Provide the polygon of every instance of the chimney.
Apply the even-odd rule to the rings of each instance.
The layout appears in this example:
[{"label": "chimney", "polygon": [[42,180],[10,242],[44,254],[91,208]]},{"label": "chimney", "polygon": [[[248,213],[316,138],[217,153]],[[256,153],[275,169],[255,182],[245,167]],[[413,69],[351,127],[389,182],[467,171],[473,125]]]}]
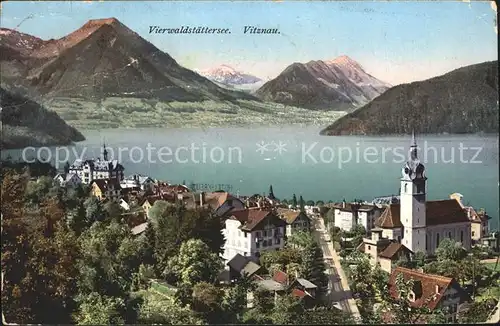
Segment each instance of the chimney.
[{"label": "chimney", "polygon": [[345,199],[343,199],[342,206],[342,208],[345,208],[346,207],[346,203]]},{"label": "chimney", "polygon": [[435,293],[438,294],[441,292],[441,287],[440,289],[439,285],[435,285]]},{"label": "chimney", "polygon": [[381,230],[378,230],[372,229],[372,233],[371,234],[372,240],[378,242],[381,238]]}]

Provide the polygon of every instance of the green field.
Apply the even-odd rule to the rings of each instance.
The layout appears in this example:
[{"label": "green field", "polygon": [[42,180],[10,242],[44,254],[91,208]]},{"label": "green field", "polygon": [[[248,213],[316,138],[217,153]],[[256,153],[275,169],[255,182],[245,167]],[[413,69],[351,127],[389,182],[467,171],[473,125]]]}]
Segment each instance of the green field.
[{"label": "green field", "polygon": [[93,101],[76,98],[56,98],[46,99],[43,104],[47,108],[56,112],[69,124],[79,129],[93,130],[105,128],[127,128],[168,127],[172,128],[185,127],[205,127],[263,125],[299,124],[324,126],[329,124],[346,114],[342,111],[317,111],[299,108],[276,103],[240,100],[236,102],[219,102],[208,100],[201,102],[163,102],[152,99],[112,97]]},{"label": "green field", "polygon": [[157,281],[153,280],[151,280],[151,289],[157,292],[167,296],[173,298],[176,292],[176,289],[173,288],[163,284]]}]

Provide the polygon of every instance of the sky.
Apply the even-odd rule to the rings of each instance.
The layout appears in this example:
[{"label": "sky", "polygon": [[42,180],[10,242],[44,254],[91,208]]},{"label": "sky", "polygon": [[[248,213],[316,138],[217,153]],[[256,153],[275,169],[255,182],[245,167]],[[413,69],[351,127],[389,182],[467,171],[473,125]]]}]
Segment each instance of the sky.
[{"label": "sky", "polygon": [[[295,62],[307,62],[311,60],[330,60],[341,55],[347,55],[361,64],[367,72],[380,79],[395,85],[434,77],[463,66],[498,59],[497,44],[497,35],[494,27],[496,14],[489,1],[479,2],[459,2],[447,1],[425,2],[311,1],[307,2],[291,1],[180,1],[176,2],[148,1],[143,2],[127,1],[84,1],[76,2],[8,1],[1,4],[2,8],[0,25],[45,39],[59,38],[77,29],[90,19],[114,17],[162,50],[168,53],[182,65],[190,69],[206,69],[225,64],[267,80],[275,77],[289,65]],[[206,26],[212,28],[229,28],[232,34],[220,35],[200,35],[148,34],[151,24],[169,28]],[[280,35],[252,35],[243,33],[244,26],[279,29]]]}]

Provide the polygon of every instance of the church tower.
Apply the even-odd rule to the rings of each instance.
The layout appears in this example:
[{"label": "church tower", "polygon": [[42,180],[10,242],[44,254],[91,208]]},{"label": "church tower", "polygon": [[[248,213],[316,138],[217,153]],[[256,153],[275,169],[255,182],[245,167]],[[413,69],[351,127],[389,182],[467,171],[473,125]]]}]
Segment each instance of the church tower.
[{"label": "church tower", "polygon": [[425,167],[420,162],[418,158],[418,151],[414,133],[413,133],[409,156],[408,160],[402,169],[402,173],[400,195],[400,219],[403,226],[402,235],[402,244],[415,253],[419,251],[426,252],[426,184]]}]

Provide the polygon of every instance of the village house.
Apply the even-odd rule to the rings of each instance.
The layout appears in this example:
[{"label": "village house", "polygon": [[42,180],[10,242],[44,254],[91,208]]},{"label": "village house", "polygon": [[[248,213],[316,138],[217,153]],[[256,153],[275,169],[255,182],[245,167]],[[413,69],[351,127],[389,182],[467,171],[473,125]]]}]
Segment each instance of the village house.
[{"label": "village house", "polygon": [[467,251],[471,248],[471,223],[465,211],[455,199],[432,201],[427,201],[426,196],[427,191],[425,171],[425,167],[420,162],[417,155],[417,146],[414,136],[410,152],[410,157],[402,170],[402,174],[400,190],[400,203],[387,206],[382,214],[375,222],[375,226],[382,229],[382,236],[400,242],[413,253],[420,251],[430,255],[434,254],[440,243],[444,238],[454,239],[462,244]]},{"label": "village house", "polygon": [[114,179],[96,179],[91,182],[91,195],[98,198],[100,200],[108,200],[116,202],[119,202],[121,198],[121,188],[119,183]]},{"label": "village house", "polygon": [[254,261],[258,261],[261,252],[281,249],[284,245],[284,236],[286,223],[270,210],[246,209],[241,210],[234,210],[229,213],[222,231],[226,240],[224,245],[223,258],[226,262],[230,261],[237,253],[245,257],[252,257]]},{"label": "village house", "polygon": [[244,276],[249,277],[253,277],[262,267],[256,263],[249,257],[245,257],[237,253],[226,265],[230,268],[223,271],[228,273],[228,281],[233,282],[239,279]]},{"label": "village house", "polygon": [[311,223],[309,217],[302,211],[298,210],[294,210],[282,208],[278,208],[277,211],[278,216],[282,219],[287,223],[285,235],[289,237],[295,232],[301,231],[305,232],[309,232]]},{"label": "village house", "polygon": [[346,231],[351,231],[358,225],[362,225],[368,233],[373,227],[375,227],[375,220],[380,216],[384,209],[385,208],[381,205],[370,204],[358,202],[347,203],[344,199],[342,203],[333,205],[334,213],[334,226]]},{"label": "village house", "polygon": [[473,243],[480,243],[482,238],[488,236],[489,232],[489,220],[490,218],[483,209],[478,212],[471,206],[465,206],[463,203],[463,195],[459,193],[454,193],[450,195],[450,199],[455,199],[464,210],[471,223],[471,236]]},{"label": "village house", "polygon": [[65,187],[75,187],[83,183],[82,182],[82,181],[78,175],[74,173],[59,173],[54,177],[54,181],[58,183],[60,186]]},{"label": "village house", "polygon": [[92,159],[88,160],[83,160],[79,159],[75,160],[73,164],[68,168],[68,173],[73,174],[77,174],[84,184],[90,184],[93,180],[102,179],[113,179],[118,180],[118,182],[122,181],[124,177],[124,167],[116,160],[108,160],[108,153],[105,146],[103,148],[103,159],[98,158],[97,160]]},{"label": "village house", "polygon": [[379,228],[375,228],[371,230],[371,238],[364,238],[362,243],[356,248],[361,252],[368,254],[370,262],[374,266],[378,264],[382,269],[388,273],[391,273],[396,262],[400,259],[404,258],[410,261],[412,252],[403,245],[390,239],[382,237],[383,230]]},{"label": "village house", "polygon": [[151,178],[150,177],[138,174],[134,174],[124,179],[120,182],[121,187],[125,189],[126,188],[138,188],[143,191],[147,193],[153,192],[155,181]]},{"label": "village house", "polygon": [[150,210],[153,206],[155,202],[159,200],[163,200],[168,201],[168,198],[165,198],[165,196],[160,196],[156,195],[154,196],[148,196],[144,198],[143,199],[140,203],[139,201],[139,206],[142,207],[147,218],[149,219],[150,217],[149,212],[150,214]]},{"label": "village house", "polygon": [[[396,299],[398,298],[398,291],[396,281],[398,275],[402,274],[404,281],[413,280],[413,288],[409,295],[409,299],[413,307],[427,307],[431,312],[438,308],[443,310],[448,323],[456,322],[457,313],[462,304],[470,301],[469,295],[463,290],[455,279],[437,275],[427,274],[420,271],[398,267],[390,274],[389,285],[389,294]],[[422,318],[425,320],[425,316]]]},{"label": "village house", "polygon": [[317,286],[308,280],[301,278],[291,278],[288,274],[281,271],[276,271],[272,277],[273,278],[266,278],[258,277],[256,282],[258,287],[273,294],[275,302],[279,296],[287,294],[287,293],[297,298],[302,301],[306,307],[310,307],[314,306],[316,299],[316,292]]}]

